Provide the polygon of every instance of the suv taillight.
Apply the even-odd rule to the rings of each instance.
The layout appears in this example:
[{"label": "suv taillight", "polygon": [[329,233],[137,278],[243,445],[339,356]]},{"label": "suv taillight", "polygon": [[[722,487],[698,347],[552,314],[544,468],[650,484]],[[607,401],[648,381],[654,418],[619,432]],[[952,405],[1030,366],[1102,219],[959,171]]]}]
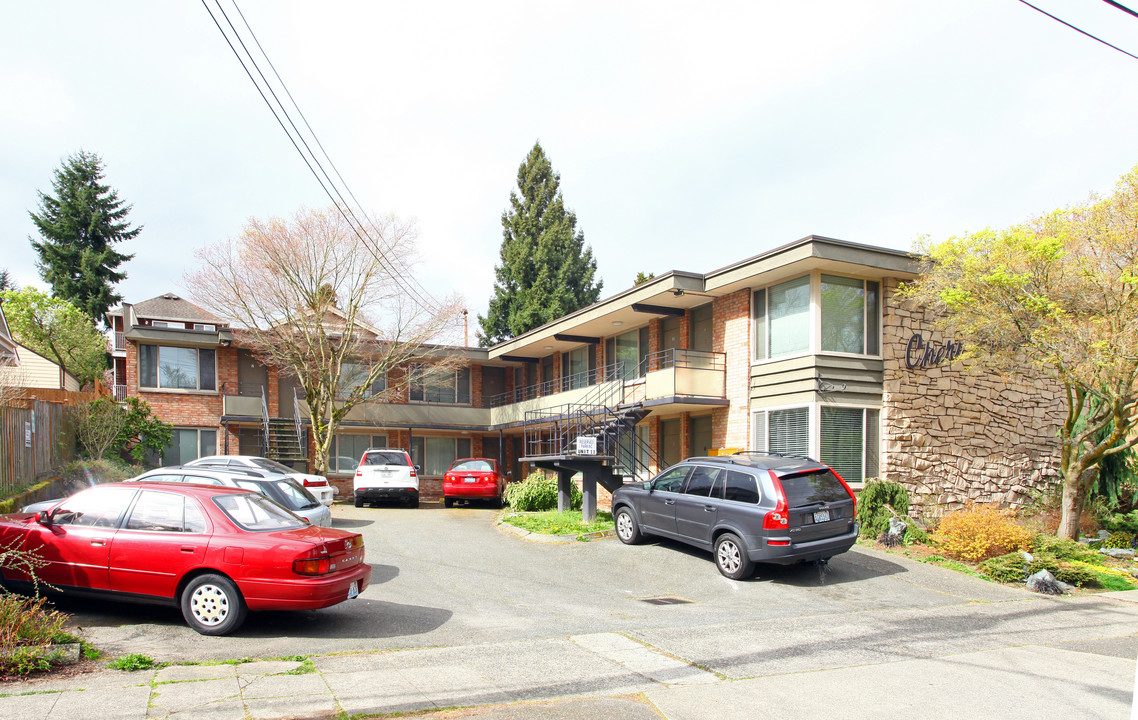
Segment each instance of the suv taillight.
[{"label": "suv taillight", "polygon": [[305,487],[321,487],[327,485],[327,481],[320,481],[304,478],[302,482]]},{"label": "suv taillight", "polygon": [[767,513],[763,522],[763,529],[768,530],[784,530],[788,529],[789,522],[787,501],[782,485],[776,474],[772,471],[768,471],[771,478],[775,493],[776,503],[775,508]]}]

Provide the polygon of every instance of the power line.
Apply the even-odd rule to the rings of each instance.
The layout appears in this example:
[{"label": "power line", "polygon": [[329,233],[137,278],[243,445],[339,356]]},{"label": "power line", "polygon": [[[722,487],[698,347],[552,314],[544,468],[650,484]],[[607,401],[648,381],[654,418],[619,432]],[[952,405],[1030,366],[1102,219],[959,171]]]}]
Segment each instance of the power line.
[{"label": "power line", "polygon": [[1112,6],[1137,18],[1138,18],[1138,12],[1135,11],[1119,3],[1114,0],[1105,0],[1103,1]]},{"label": "power line", "polygon": [[[366,225],[356,216],[338,188],[310,147],[262,71],[235,27],[222,7],[219,0],[215,0],[215,4],[268,91],[276,102],[276,108],[269,100],[243,58],[206,2],[202,0],[204,6],[265,103],[316,180],[358,239],[379,249],[382,245],[371,236]],[[419,305],[429,310],[438,310],[439,304],[414,278],[405,267],[399,269],[381,252],[376,252],[376,260],[392,274],[393,278]],[[287,89],[234,0],[233,4],[285,92],[301,117],[309,132],[349,195],[359,205],[358,201],[336,168],[292,96]],[[374,224],[361,207],[361,212],[370,223]],[[293,128],[291,133],[286,125],[285,121]],[[407,279],[414,283],[418,288],[407,283]]]},{"label": "power line", "polygon": [[[1025,0],[1018,1],[1070,28],[1086,36],[1118,51],[1134,59],[1138,60],[1138,55],[1133,54],[1071,24],[1047,12]],[[1133,12],[1126,8],[1117,6],[1129,12]],[[1114,6],[1118,4],[1105,0]]]}]

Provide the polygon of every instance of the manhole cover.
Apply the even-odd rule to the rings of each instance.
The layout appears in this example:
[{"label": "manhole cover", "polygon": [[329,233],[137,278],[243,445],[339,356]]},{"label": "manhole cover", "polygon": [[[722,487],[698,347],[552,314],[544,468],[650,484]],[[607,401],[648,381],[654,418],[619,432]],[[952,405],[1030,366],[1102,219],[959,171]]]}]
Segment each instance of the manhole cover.
[{"label": "manhole cover", "polygon": [[692,604],[692,601],[677,597],[655,597],[653,598],[641,598],[640,600],[648,604],[657,605],[671,605]]}]

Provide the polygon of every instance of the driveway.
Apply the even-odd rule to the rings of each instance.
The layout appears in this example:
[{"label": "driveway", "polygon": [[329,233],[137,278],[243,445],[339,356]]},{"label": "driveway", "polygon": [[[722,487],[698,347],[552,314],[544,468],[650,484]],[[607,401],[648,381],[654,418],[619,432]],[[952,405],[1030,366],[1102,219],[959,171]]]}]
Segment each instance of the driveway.
[{"label": "driveway", "polygon": [[[236,636],[209,639],[192,632],[174,609],[63,604],[96,645],[115,654],[137,652],[170,662],[313,655],[315,675],[257,677],[269,663],[160,670],[141,680],[123,672],[75,682],[25,684],[31,693],[0,700],[9,717],[68,717],[75,702],[102,718],[192,717],[210,702],[207,683],[179,681],[219,679],[216,702],[233,704],[232,718],[281,717],[310,702],[315,717],[470,707],[469,717],[547,717],[527,702],[569,702],[550,708],[549,718],[686,718],[751,717],[755,707],[776,707],[787,717],[813,716],[822,701],[840,717],[875,718],[895,710],[918,717],[1044,717],[1079,707],[1080,717],[1123,717],[1131,702],[1138,634],[1138,592],[1073,598],[1039,596],[871,550],[856,549],[833,559],[824,573],[814,566],[762,567],[753,579],[737,583],[719,576],[709,555],[666,542],[627,547],[614,539],[558,544],[529,542],[494,526],[496,511],[426,505],[419,509],[334,507],[335,525],[363,532],[374,582],[360,598],[325,610],[300,613],[254,613]],[[185,711],[174,709],[185,689]],[[133,705],[122,699],[137,690]]]},{"label": "driveway", "polygon": [[710,555],[667,541],[627,547],[615,539],[559,544],[528,542],[494,525],[494,510],[424,504],[420,509],[333,507],[334,526],[362,532],[373,582],[359,598],[320,611],[253,613],[237,635],[223,638],[202,637],[187,627],[176,609],[110,604],[94,607],[78,602],[62,604],[100,647],[115,652],[143,652],[161,660],[208,660],[461,645],[652,629],[652,633],[736,624],[769,625],[773,631],[802,619],[900,611],[912,614],[942,608],[936,617],[951,617],[953,609],[980,603],[1027,601],[1031,595],[940,569],[857,548],[834,558],[823,572],[815,566],[761,566],[751,581],[731,581],[718,574]]}]

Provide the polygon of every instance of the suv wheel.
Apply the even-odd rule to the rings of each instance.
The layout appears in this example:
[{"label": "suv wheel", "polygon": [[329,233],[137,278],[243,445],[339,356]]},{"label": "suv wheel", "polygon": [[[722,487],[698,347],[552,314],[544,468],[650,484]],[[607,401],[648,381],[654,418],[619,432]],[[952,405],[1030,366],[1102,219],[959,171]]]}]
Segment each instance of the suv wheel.
[{"label": "suv wheel", "polygon": [[622,507],[617,512],[615,519],[615,527],[618,538],[625,544],[634,544],[638,543],[644,538],[638,526],[635,519],[628,508]]},{"label": "suv wheel", "polygon": [[356,496],[354,500],[354,505],[357,509],[363,507],[363,498],[360,496]]},{"label": "suv wheel", "polygon": [[746,552],[742,542],[735,534],[725,533],[717,539],[714,548],[715,559],[718,569],[724,576],[734,580],[739,580],[751,576],[754,570],[754,565],[746,556]]}]

